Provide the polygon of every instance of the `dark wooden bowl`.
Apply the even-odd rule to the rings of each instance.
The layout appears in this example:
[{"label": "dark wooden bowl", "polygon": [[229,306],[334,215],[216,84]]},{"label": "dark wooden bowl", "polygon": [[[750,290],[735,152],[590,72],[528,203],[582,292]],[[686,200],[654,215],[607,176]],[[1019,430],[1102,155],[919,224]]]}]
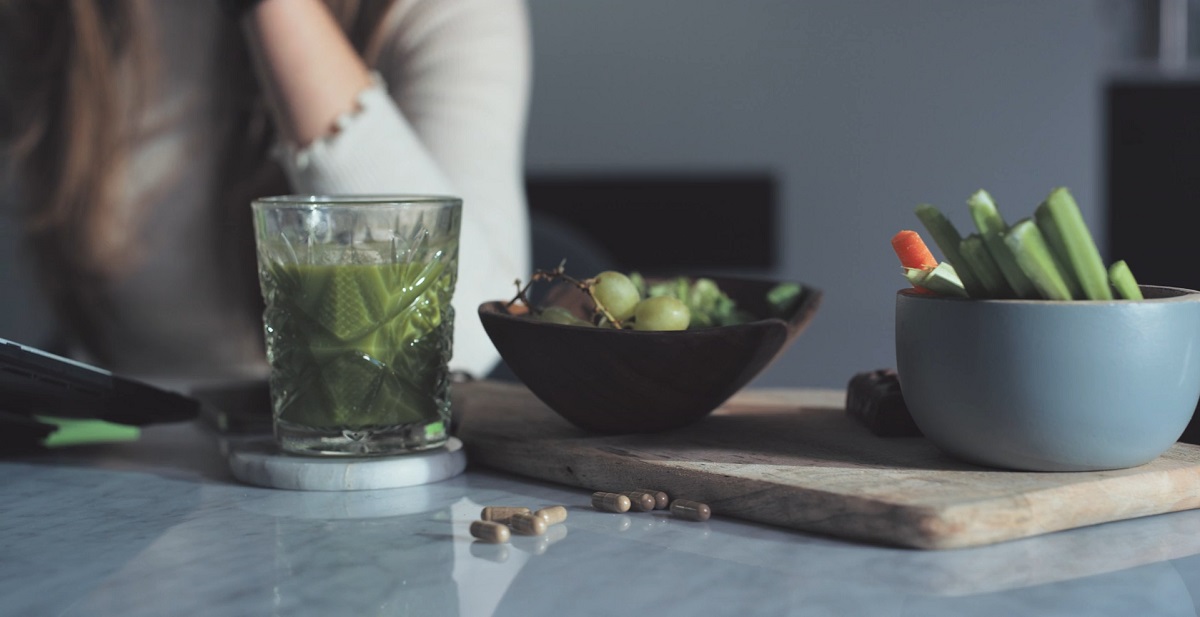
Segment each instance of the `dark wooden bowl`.
[{"label": "dark wooden bowl", "polygon": [[[645,332],[553,324],[510,313],[502,301],[484,303],[477,309],[484,328],[509,368],[531,391],[556,412],[582,429],[603,433],[631,433],[654,432],[685,426],[709,414],[766,368],[806,327],[818,308],[823,292],[802,284],[802,294],[794,306],[783,318],[763,318],[741,325],[673,332]],[[768,314],[766,294],[778,281],[711,277],[741,308],[759,317]],[[581,293],[573,291],[547,300],[578,311]]]}]

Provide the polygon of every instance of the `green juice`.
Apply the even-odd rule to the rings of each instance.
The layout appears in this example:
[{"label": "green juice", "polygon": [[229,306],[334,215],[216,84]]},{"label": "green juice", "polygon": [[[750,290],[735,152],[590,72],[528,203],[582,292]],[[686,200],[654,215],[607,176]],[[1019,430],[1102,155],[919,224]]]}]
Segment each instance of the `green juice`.
[{"label": "green juice", "polygon": [[311,265],[268,263],[262,267],[261,284],[267,306],[264,317],[277,437],[285,450],[356,454],[432,448],[444,444],[449,413],[449,379],[447,367],[451,352],[454,313],[450,305],[455,279],[453,262],[435,260],[429,263]]}]

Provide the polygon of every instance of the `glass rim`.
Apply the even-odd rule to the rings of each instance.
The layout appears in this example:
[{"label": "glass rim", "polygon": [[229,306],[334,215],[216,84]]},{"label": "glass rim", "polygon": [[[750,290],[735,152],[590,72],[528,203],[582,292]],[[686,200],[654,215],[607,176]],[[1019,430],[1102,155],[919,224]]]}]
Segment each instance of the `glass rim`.
[{"label": "glass rim", "polygon": [[307,209],[316,207],[327,208],[354,207],[384,205],[462,206],[462,199],[456,196],[429,194],[312,194],[291,194],[261,197],[252,200],[251,204],[253,208],[284,208]]}]

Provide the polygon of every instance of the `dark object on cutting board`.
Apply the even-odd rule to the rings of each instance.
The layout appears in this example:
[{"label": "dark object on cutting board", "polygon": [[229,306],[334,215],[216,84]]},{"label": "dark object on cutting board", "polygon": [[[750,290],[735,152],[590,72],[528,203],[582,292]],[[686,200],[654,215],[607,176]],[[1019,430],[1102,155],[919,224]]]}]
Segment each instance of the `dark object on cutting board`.
[{"label": "dark object on cutting board", "polygon": [[913,420],[904,401],[895,369],[879,369],[856,374],[850,381],[847,389],[846,410],[849,415],[862,422],[875,435],[885,437],[901,437],[922,436],[921,432]]}]

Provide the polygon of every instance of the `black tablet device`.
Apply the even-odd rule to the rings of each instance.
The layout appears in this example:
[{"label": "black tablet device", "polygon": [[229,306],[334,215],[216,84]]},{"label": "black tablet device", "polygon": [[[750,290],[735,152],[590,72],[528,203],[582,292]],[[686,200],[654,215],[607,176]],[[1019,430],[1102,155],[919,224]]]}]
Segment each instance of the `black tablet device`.
[{"label": "black tablet device", "polygon": [[196,418],[201,407],[197,399],[118,375],[96,367],[0,338],[0,411],[27,416],[39,415],[72,418],[90,418],[131,425],[184,421]]}]

